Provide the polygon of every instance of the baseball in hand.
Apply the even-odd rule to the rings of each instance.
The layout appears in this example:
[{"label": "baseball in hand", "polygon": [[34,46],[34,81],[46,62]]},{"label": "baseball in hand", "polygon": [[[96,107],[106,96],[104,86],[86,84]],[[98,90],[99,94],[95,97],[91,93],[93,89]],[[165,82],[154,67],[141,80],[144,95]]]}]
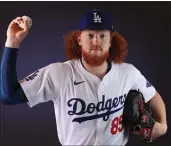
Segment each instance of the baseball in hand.
[{"label": "baseball in hand", "polygon": [[29,30],[32,26],[32,19],[30,17],[26,16],[22,16],[22,20],[23,19],[27,20]]}]

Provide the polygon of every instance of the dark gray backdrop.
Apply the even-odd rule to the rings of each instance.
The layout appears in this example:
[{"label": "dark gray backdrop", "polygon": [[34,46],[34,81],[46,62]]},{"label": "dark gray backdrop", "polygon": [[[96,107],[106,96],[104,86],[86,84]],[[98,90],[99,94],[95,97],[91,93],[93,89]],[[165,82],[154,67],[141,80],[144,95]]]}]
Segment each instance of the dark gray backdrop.
[{"label": "dark gray backdrop", "polygon": [[[29,35],[22,44],[20,48],[17,65],[18,79],[21,79],[38,69],[54,62],[61,61],[65,61],[63,37],[67,32],[75,29],[79,18],[83,12],[93,8],[109,11],[113,14],[113,19],[114,25],[117,31],[124,35],[128,42],[129,54],[126,61],[135,65],[156,88],[162,96],[166,104],[168,121],[168,126],[170,126],[169,114],[170,116],[169,106],[171,101],[170,96],[171,67],[170,62],[171,61],[170,54],[171,45],[170,44],[170,30],[171,2],[0,2],[0,48],[2,54],[6,37],[6,31],[11,20],[18,16],[29,15],[33,20],[33,26]],[[0,145],[5,146],[57,146],[61,144],[58,142],[53,104],[50,102],[38,105],[33,108],[29,108],[27,104],[12,106],[8,106],[0,105]],[[168,145],[169,139],[169,129],[166,135],[154,141],[151,145],[159,146],[160,145]],[[149,145],[144,143],[137,137],[131,136],[127,145]]]}]

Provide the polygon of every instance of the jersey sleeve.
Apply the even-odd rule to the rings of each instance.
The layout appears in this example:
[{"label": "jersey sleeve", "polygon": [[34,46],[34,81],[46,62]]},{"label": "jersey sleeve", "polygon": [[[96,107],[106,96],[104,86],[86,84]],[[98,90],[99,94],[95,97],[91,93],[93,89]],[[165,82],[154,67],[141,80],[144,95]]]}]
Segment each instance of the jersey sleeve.
[{"label": "jersey sleeve", "polygon": [[[19,81],[20,84],[28,100],[28,104],[31,108],[32,107],[40,103],[51,101],[56,101],[60,95],[62,82],[63,78],[62,69],[60,63],[56,63],[55,65],[49,65],[38,70],[28,76],[22,80]],[[54,79],[55,77],[55,81]]]},{"label": "jersey sleeve", "polygon": [[133,89],[140,90],[140,93],[141,91],[144,97],[146,103],[147,102],[155,95],[156,91],[155,87],[144,77],[138,69],[133,66],[134,74],[133,72],[135,79],[134,77],[135,81],[134,79]]}]

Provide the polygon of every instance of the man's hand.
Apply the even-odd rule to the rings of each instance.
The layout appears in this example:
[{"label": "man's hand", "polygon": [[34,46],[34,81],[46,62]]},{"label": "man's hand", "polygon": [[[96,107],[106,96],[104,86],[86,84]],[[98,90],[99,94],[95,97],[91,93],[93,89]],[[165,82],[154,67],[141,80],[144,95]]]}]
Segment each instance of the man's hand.
[{"label": "man's hand", "polygon": [[6,47],[15,48],[19,48],[20,43],[21,43],[28,34],[28,28],[29,30],[27,20],[23,19],[21,18],[23,17],[18,17],[12,21],[9,25],[7,31],[7,39],[5,45]]}]

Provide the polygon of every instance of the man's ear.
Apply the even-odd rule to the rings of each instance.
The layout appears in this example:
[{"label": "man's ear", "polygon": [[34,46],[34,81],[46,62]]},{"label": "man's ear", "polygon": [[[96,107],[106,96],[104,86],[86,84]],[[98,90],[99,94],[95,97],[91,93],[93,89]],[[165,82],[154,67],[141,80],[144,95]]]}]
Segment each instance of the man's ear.
[{"label": "man's ear", "polygon": [[82,45],[81,40],[81,32],[78,32],[77,37],[77,41],[80,46]]}]

